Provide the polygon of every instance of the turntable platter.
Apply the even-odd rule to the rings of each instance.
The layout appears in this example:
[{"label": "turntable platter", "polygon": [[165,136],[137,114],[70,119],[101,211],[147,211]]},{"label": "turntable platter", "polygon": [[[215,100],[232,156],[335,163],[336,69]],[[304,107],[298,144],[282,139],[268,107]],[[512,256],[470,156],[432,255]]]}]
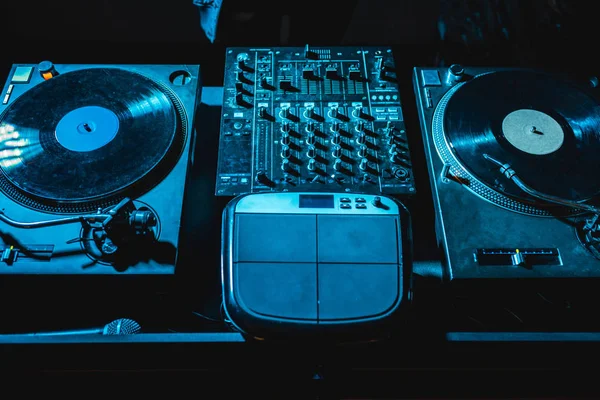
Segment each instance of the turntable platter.
[{"label": "turntable platter", "polygon": [[180,115],[166,89],[150,79],[138,74],[117,68],[91,68],[62,74],[30,89],[14,101],[0,117],[0,169],[5,178],[19,190],[34,197],[59,202],[80,202],[103,198],[119,193],[157,169],[180,135]]},{"label": "turntable platter", "polygon": [[443,112],[443,131],[449,148],[462,167],[487,186],[510,196],[530,201],[530,197],[499,172],[498,167],[485,159],[482,154],[487,154],[503,163],[508,163],[525,183],[543,193],[574,201],[586,201],[600,194],[600,185],[596,175],[600,167],[600,104],[596,98],[567,81],[558,80],[553,76],[530,71],[501,71],[478,76],[460,86],[450,97]]}]

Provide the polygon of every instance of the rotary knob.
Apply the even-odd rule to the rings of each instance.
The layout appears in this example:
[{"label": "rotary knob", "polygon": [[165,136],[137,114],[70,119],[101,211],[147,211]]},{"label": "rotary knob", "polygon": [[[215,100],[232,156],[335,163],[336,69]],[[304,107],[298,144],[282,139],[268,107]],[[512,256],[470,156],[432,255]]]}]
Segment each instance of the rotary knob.
[{"label": "rotary knob", "polygon": [[364,132],[365,128],[365,124],[364,121],[358,121],[355,127],[356,131],[359,132]]},{"label": "rotary knob", "polygon": [[335,146],[332,151],[332,155],[334,158],[339,159],[342,155],[342,150],[341,146]]},{"label": "rotary knob", "polygon": [[359,169],[364,171],[365,170],[368,168],[368,160],[366,158],[362,158],[359,165]]},{"label": "rotary knob", "polygon": [[339,132],[340,130],[340,123],[338,121],[334,121],[333,123],[332,121],[331,130],[333,132]]},{"label": "rotary knob", "polygon": [[316,127],[314,122],[312,121],[308,121],[306,127],[306,131],[309,132],[314,132]]},{"label": "rotary knob", "polygon": [[282,158],[287,159],[291,156],[291,150],[289,146],[287,145],[283,145],[280,154]]},{"label": "rotary knob", "polygon": [[291,112],[289,107],[283,107],[280,112],[280,115],[282,118],[289,119],[291,115]]},{"label": "rotary knob", "polygon": [[282,145],[289,145],[291,141],[290,136],[287,132],[283,132],[285,133],[282,133],[281,142]]},{"label": "rotary knob", "polygon": [[307,167],[309,171],[314,171],[316,168],[316,163],[315,159],[310,159]]},{"label": "rotary knob", "polygon": [[335,133],[332,137],[331,142],[332,144],[339,145],[341,142],[341,135],[339,133]]},{"label": "rotary knob", "polygon": [[281,125],[281,131],[284,132],[290,132],[291,130],[291,124],[287,121],[283,121]]},{"label": "rotary knob", "polygon": [[306,139],[306,143],[310,145],[314,145],[316,141],[316,137],[314,133],[310,132],[307,135]]},{"label": "rotary knob", "polygon": [[337,107],[332,107],[330,110],[330,117],[333,118],[338,119],[342,116],[341,115],[339,112],[339,108]]},{"label": "rotary knob", "polygon": [[267,108],[265,107],[259,107],[258,111],[258,115],[259,117],[264,119],[268,118],[269,114],[268,116]]},{"label": "rotary knob", "polygon": [[392,144],[389,149],[388,151],[390,155],[396,153],[397,151],[397,146],[396,144]]},{"label": "rotary knob", "polygon": [[384,130],[386,134],[386,136],[392,136],[394,133],[395,128],[392,122],[390,121],[388,121]]},{"label": "rotary knob", "polygon": [[307,107],[305,111],[305,117],[309,119],[313,119],[315,116],[315,114],[314,107]]},{"label": "rotary knob", "polygon": [[307,156],[309,158],[315,158],[317,154],[316,148],[312,145],[308,147]]},{"label": "rotary knob", "polygon": [[388,136],[386,139],[386,143],[391,146],[395,144],[395,137],[393,136]]},{"label": "rotary knob", "polygon": [[393,152],[390,157],[390,161],[393,163],[399,163],[403,161],[403,157],[402,157],[401,153],[397,152]]},{"label": "rotary knob", "polygon": [[336,158],[333,164],[333,169],[336,171],[340,171],[342,168],[342,163],[341,159],[337,158]]},{"label": "rotary knob", "polygon": [[290,159],[283,159],[281,165],[281,170],[284,172],[288,173],[292,172],[293,168],[289,160]]},{"label": "rotary knob", "polygon": [[356,139],[356,143],[360,145],[364,145],[366,142],[366,134],[364,132],[360,132]]},{"label": "rotary knob", "polygon": [[367,146],[363,145],[359,148],[358,155],[360,158],[366,158],[367,154]]}]

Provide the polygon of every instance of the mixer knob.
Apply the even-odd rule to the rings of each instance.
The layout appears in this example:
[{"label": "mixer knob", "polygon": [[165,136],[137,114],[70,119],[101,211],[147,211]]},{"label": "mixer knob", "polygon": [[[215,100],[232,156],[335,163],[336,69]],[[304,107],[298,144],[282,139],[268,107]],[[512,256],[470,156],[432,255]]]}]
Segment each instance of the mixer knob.
[{"label": "mixer knob", "polygon": [[245,79],[244,75],[242,71],[236,71],[235,74],[236,82],[241,82],[245,80]]},{"label": "mixer knob", "polygon": [[269,114],[268,116],[267,108],[265,107],[259,107],[258,111],[258,115],[259,117],[264,119],[268,118]]},{"label": "mixer knob", "polygon": [[281,157],[285,159],[288,159],[291,155],[291,150],[289,146],[287,145],[283,145],[282,148],[281,153]]},{"label": "mixer knob", "polygon": [[333,148],[332,155],[333,157],[337,159],[341,158],[342,154],[342,150],[341,146],[337,146],[337,145]]},{"label": "mixer knob", "polygon": [[314,145],[316,140],[316,137],[314,133],[313,132],[309,132],[307,135],[306,139],[306,143],[310,145]]},{"label": "mixer knob", "polygon": [[283,118],[289,119],[291,115],[290,108],[288,107],[285,107],[281,108],[280,116]]},{"label": "mixer knob", "polygon": [[331,131],[334,132],[339,132],[340,130],[340,123],[337,121],[333,121],[331,127]]},{"label": "mixer knob", "polygon": [[340,119],[341,116],[339,112],[339,108],[337,107],[332,107],[330,110],[330,114],[331,118]]},{"label": "mixer knob", "polygon": [[336,158],[333,165],[333,169],[336,171],[340,171],[342,168],[342,163],[341,159],[337,158]]},{"label": "mixer knob", "polygon": [[311,158],[311,159],[316,157],[317,154],[316,149],[313,145],[309,146],[307,153],[307,157]]},{"label": "mixer knob", "polygon": [[395,128],[392,122],[391,121],[387,121],[386,127],[385,130],[387,136],[393,135]]},{"label": "mixer knob", "polygon": [[292,172],[293,168],[289,160],[287,159],[283,159],[281,165],[282,172],[283,171],[287,173]]},{"label": "mixer knob", "polygon": [[352,116],[356,118],[361,118],[363,115],[363,113],[362,109],[363,109],[362,105],[358,106],[355,106],[352,112]]},{"label": "mixer knob", "polygon": [[293,89],[293,87],[290,79],[281,79],[279,82],[279,88],[284,91],[289,91]]},{"label": "mixer knob", "polygon": [[291,130],[291,125],[289,121],[282,121],[281,127],[281,131],[284,132],[290,132]]},{"label": "mixer knob", "polygon": [[308,67],[304,67],[302,73],[302,78],[308,80],[312,79],[314,76],[314,69],[310,67],[306,66]]},{"label": "mixer knob", "polygon": [[236,92],[240,92],[244,91],[244,84],[241,82],[236,82],[235,84]]},{"label": "mixer knob", "polygon": [[392,135],[391,135],[386,138],[386,141],[389,146],[390,144],[390,146],[395,144],[395,137]]},{"label": "mixer knob", "polygon": [[246,103],[244,99],[243,94],[242,92],[237,92],[235,97],[235,101],[237,105],[242,105]]},{"label": "mixer knob", "polygon": [[271,181],[264,171],[260,171],[258,172],[257,173],[255,179],[256,183],[260,184],[264,184],[267,185],[271,183]]},{"label": "mixer knob", "polygon": [[367,155],[367,147],[368,146],[362,145],[359,150],[358,152],[358,156],[361,158],[365,158]]},{"label": "mixer knob", "polygon": [[360,145],[364,145],[366,142],[366,135],[364,132],[360,132],[362,133],[359,133],[356,139],[356,143]]},{"label": "mixer knob", "polygon": [[268,81],[266,77],[262,77],[260,80],[259,85],[260,83],[260,87],[264,88],[263,89],[271,90],[275,89],[268,83]]},{"label": "mixer knob", "polygon": [[283,132],[282,136],[281,141],[280,141],[282,145],[289,145],[291,140],[290,141],[290,136],[287,132]]},{"label": "mixer knob", "polygon": [[396,153],[397,151],[397,146],[396,144],[392,144],[390,147],[389,152],[390,155]]},{"label": "mixer knob", "polygon": [[397,152],[394,152],[390,157],[390,161],[393,163],[398,163],[402,162],[402,157],[401,153]]},{"label": "mixer knob", "polygon": [[358,121],[355,128],[357,132],[363,132],[365,129],[365,125],[364,121]]},{"label": "mixer knob", "polygon": [[358,67],[351,67],[349,70],[349,79],[353,81],[357,81],[360,80],[361,76],[360,69],[359,71]]},{"label": "mixer knob", "polygon": [[308,121],[306,127],[306,131],[309,132],[314,132],[316,127],[314,122],[312,121]]},{"label": "mixer knob", "polygon": [[335,66],[331,66],[326,68],[326,78],[331,80],[335,80],[338,79],[338,71],[336,67]]},{"label": "mixer knob", "polygon": [[339,133],[335,133],[332,137],[331,142],[332,144],[339,145],[341,142],[341,135]]},{"label": "mixer knob", "polygon": [[237,65],[238,63],[238,68],[243,71],[245,71],[249,69],[249,67],[245,64],[245,60],[243,59],[239,59]]},{"label": "mixer knob", "polygon": [[308,170],[313,171],[316,169],[316,163],[315,159],[310,159],[307,166]]},{"label": "mixer knob", "polygon": [[306,111],[305,112],[305,117],[309,119],[314,119],[316,115],[314,108],[315,107],[307,107]]},{"label": "mixer knob", "polygon": [[365,170],[368,168],[368,160],[366,158],[362,158],[359,165],[359,168],[364,171]]}]

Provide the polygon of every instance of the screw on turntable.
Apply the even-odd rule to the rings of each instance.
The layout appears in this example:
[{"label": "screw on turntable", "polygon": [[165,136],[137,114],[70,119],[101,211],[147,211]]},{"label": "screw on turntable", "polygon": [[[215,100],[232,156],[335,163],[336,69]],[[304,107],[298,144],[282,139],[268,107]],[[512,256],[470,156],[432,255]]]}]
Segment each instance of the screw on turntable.
[{"label": "screw on turntable", "polygon": [[595,172],[600,168],[600,94],[596,80],[535,70],[491,68],[470,68],[454,65],[448,68],[415,68],[413,78],[437,217],[436,234],[445,251],[448,279],[499,278],[575,278],[600,276],[600,229],[598,225],[600,184]]},{"label": "screw on turntable", "polygon": [[199,89],[199,66],[177,65],[56,65],[45,61],[38,65],[21,64],[13,66],[2,94],[4,101],[0,109],[0,274],[172,274],[175,268],[184,190],[193,136],[193,122]]}]

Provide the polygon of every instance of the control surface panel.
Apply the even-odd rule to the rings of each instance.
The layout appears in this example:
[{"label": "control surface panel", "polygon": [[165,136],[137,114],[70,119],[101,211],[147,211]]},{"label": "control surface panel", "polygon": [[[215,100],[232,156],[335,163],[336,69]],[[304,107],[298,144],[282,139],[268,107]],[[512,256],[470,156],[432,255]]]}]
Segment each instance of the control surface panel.
[{"label": "control surface panel", "polygon": [[216,195],[229,196],[257,192],[336,192],[409,195],[415,193],[411,162],[392,52],[386,47],[348,47],[314,48],[308,46],[276,48],[227,48],[224,88],[224,99],[219,148]]}]

